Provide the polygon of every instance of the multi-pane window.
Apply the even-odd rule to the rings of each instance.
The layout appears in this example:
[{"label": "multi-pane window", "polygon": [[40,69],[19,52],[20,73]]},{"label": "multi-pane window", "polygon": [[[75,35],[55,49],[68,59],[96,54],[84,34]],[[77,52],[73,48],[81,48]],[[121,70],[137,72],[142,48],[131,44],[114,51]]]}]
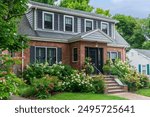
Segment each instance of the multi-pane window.
[{"label": "multi-pane window", "polygon": [[36,62],[41,63],[49,62],[48,63],[50,64],[48,65],[52,65],[55,64],[57,60],[56,59],[56,48],[48,48],[40,47],[36,47],[36,55],[35,59],[36,57]]},{"label": "multi-pane window", "polygon": [[53,22],[54,16],[52,13],[45,13],[44,11],[43,15],[44,13],[43,17],[44,17],[43,21],[44,19],[43,24],[43,28],[46,29],[53,29],[53,25],[54,21]]},{"label": "multi-pane window", "polygon": [[73,32],[73,17],[69,16],[65,16],[65,31],[68,31]]},{"label": "multi-pane window", "polygon": [[79,61],[78,60],[78,49],[77,48],[73,48],[73,62]]},{"label": "multi-pane window", "polygon": [[142,65],[142,73],[146,75],[147,73],[147,66],[146,65]]},{"label": "multi-pane window", "polygon": [[115,61],[115,59],[118,59],[116,58],[121,59],[121,52],[107,52],[107,58],[113,60],[111,61]]},{"label": "multi-pane window", "polygon": [[85,23],[85,30],[88,31],[93,30],[93,21],[91,20],[86,20]]},{"label": "multi-pane window", "polygon": [[109,34],[109,27],[108,23],[106,23],[102,22],[101,25],[101,29],[104,33]]}]

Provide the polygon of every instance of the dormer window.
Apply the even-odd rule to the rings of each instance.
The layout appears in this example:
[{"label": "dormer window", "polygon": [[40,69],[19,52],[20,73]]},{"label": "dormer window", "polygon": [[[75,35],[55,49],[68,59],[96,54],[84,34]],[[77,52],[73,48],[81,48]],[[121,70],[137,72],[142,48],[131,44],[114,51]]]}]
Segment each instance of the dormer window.
[{"label": "dormer window", "polygon": [[93,20],[86,19],[85,22],[85,32],[92,30],[93,30]]},{"label": "dormer window", "polygon": [[54,14],[52,13],[47,12],[43,12],[43,29],[49,29],[53,30],[54,28]]},{"label": "dormer window", "polygon": [[109,35],[109,24],[106,22],[102,22],[101,25],[101,30],[105,33]]},{"label": "dormer window", "polygon": [[74,32],[74,17],[70,16],[64,16],[64,31],[73,32]]}]

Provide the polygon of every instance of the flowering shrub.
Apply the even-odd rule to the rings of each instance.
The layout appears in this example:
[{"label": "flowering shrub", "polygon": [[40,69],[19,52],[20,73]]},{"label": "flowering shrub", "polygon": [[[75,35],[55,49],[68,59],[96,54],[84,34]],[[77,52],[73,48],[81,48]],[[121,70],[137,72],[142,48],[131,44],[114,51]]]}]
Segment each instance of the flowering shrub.
[{"label": "flowering shrub", "polygon": [[94,72],[94,68],[91,62],[91,58],[90,57],[86,57],[85,60],[84,66],[84,70],[86,74],[90,75]]},{"label": "flowering shrub", "polygon": [[42,64],[44,63],[39,64],[41,63],[36,63],[28,66],[27,67],[23,74],[23,78],[27,81],[28,84],[32,84],[33,80],[35,79],[39,79],[46,76],[47,75],[53,76],[57,76],[59,79],[63,80],[64,77],[69,76],[75,71],[69,66],[60,64],[55,64],[51,66],[50,67],[48,63]]},{"label": "flowering shrub", "polygon": [[119,76],[120,80],[128,85],[129,90],[132,91],[138,90],[139,88],[143,88],[148,86],[148,77],[140,74],[136,72],[136,70],[127,63],[129,62],[123,62],[120,60],[115,60],[115,61],[113,64],[110,60],[110,64],[111,72],[114,76],[115,75]]},{"label": "flowering shrub", "polygon": [[22,85],[23,83],[23,81],[21,79],[17,78],[18,77],[14,74],[13,73],[13,69],[12,71],[13,65],[18,64],[19,64],[19,62],[18,58],[13,58],[8,55],[0,55],[0,69],[1,67],[0,72],[0,99],[7,99],[9,98],[11,94],[17,94],[18,92],[18,86]]}]

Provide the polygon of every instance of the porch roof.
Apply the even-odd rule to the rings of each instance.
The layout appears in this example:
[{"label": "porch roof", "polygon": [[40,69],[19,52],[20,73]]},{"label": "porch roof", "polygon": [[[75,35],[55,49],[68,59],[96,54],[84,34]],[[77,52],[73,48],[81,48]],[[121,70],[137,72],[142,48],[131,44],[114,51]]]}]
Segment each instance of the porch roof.
[{"label": "porch roof", "polygon": [[81,40],[85,41],[83,40],[88,41],[94,41],[106,43],[111,43],[114,41],[110,38],[112,37],[110,37],[102,31],[100,29],[96,29],[91,31],[81,33],[76,35],[77,36],[73,36],[73,37],[67,41],[71,42],[73,42]]}]

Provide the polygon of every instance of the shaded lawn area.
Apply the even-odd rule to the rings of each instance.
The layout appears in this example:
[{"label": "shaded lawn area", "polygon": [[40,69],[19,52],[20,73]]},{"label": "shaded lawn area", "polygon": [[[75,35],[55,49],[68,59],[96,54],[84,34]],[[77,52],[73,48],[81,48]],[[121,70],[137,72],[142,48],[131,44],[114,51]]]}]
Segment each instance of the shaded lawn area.
[{"label": "shaded lawn area", "polygon": [[85,93],[62,93],[55,95],[48,98],[50,100],[127,100],[127,99],[115,96],[103,94],[99,94]]},{"label": "shaded lawn area", "polygon": [[150,97],[150,88],[148,89],[141,89],[137,91],[136,92],[136,93],[141,95]]}]

